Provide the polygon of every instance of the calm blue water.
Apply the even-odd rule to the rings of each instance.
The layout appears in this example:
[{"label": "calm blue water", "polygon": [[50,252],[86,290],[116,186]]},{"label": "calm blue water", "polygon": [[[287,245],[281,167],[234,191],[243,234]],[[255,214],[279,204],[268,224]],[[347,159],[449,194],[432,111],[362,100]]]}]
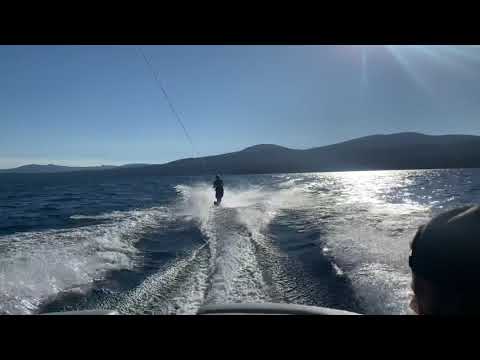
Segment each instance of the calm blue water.
[{"label": "calm blue water", "polygon": [[409,272],[406,264],[409,243],[417,227],[436,213],[458,206],[480,202],[480,170],[476,169],[454,170],[383,171],[243,176],[225,176],[225,196],[221,207],[213,207],[214,194],[209,177],[114,177],[101,174],[0,175],[0,313],[22,314],[75,309],[112,308],[126,314],[192,314],[203,304],[229,302],[282,302],[328,306],[365,313],[388,314],[405,313],[409,292]]}]

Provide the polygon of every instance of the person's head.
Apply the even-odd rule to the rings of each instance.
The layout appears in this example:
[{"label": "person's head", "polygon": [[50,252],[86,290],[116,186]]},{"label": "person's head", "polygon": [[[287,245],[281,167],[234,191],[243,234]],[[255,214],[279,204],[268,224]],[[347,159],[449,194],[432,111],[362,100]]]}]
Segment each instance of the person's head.
[{"label": "person's head", "polygon": [[417,314],[428,315],[461,315],[480,314],[480,206],[470,206],[448,211],[435,217],[428,223],[419,228],[411,244],[411,254],[409,258],[409,265],[412,271],[412,288],[414,295],[410,306]]},{"label": "person's head", "polygon": [[216,175],[216,179],[219,180],[220,180],[220,176],[218,175]]}]

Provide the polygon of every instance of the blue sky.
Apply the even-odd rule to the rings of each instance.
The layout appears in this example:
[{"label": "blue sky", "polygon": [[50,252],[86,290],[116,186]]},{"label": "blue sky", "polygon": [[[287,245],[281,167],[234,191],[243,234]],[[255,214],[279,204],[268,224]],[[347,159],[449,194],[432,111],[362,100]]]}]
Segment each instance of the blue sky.
[{"label": "blue sky", "polygon": [[[198,155],[207,155],[235,151],[258,143],[273,143],[294,148],[305,148],[324,145],[371,134],[413,131],[435,134],[480,134],[480,46],[141,46],[155,68],[192,138]],[[192,149],[161,93],[152,73],[134,46],[0,46],[0,169],[32,163],[75,165],[121,164],[137,162],[160,163],[192,155]]]}]

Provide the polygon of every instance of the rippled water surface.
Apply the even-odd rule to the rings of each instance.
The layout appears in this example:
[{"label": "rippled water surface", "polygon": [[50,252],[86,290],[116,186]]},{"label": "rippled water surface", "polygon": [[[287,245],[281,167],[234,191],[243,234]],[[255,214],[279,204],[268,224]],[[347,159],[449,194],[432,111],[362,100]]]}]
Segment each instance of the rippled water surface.
[{"label": "rippled water surface", "polygon": [[221,207],[213,207],[214,195],[210,178],[190,177],[138,178],[134,177],[112,178],[98,174],[14,175],[0,175],[0,313],[19,314],[76,309],[111,308],[127,314],[192,314],[203,304],[230,302],[282,302],[326,306],[372,314],[401,314],[406,312],[410,278],[407,263],[409,244],[417,227],[435,214],[450,208],[480,202],[480,169],[459,169],[455,170],[380,171],[244,176],[225,176],[225,196]]}]

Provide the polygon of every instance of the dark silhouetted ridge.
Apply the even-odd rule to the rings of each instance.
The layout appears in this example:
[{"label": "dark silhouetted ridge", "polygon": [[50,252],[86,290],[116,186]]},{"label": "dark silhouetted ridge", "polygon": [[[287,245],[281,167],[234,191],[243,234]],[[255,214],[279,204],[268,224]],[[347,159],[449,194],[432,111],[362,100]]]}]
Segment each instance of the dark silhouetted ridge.
[{"label": "dark silhouetted ridge", "polygon": [[[160,165],[154,165],[126,166],[103,170],[112,174],[154,175],[160,176],[171,175],[235,174],[279,173],[368,170],[424,169],[441,168],[473,168],[480,167],[480,136],[462,135],[450,135],[434,136],[411,132],[404,132],[395,134],[366,136],[331,145],[303,150],[297,150],[271,144],[263,144],[252,146],[237,152],[199,158],[191,158],[174,161]],[[36,165],[28,165],[30,171]],[[50,171],[52,165],[48,165]]]}]

